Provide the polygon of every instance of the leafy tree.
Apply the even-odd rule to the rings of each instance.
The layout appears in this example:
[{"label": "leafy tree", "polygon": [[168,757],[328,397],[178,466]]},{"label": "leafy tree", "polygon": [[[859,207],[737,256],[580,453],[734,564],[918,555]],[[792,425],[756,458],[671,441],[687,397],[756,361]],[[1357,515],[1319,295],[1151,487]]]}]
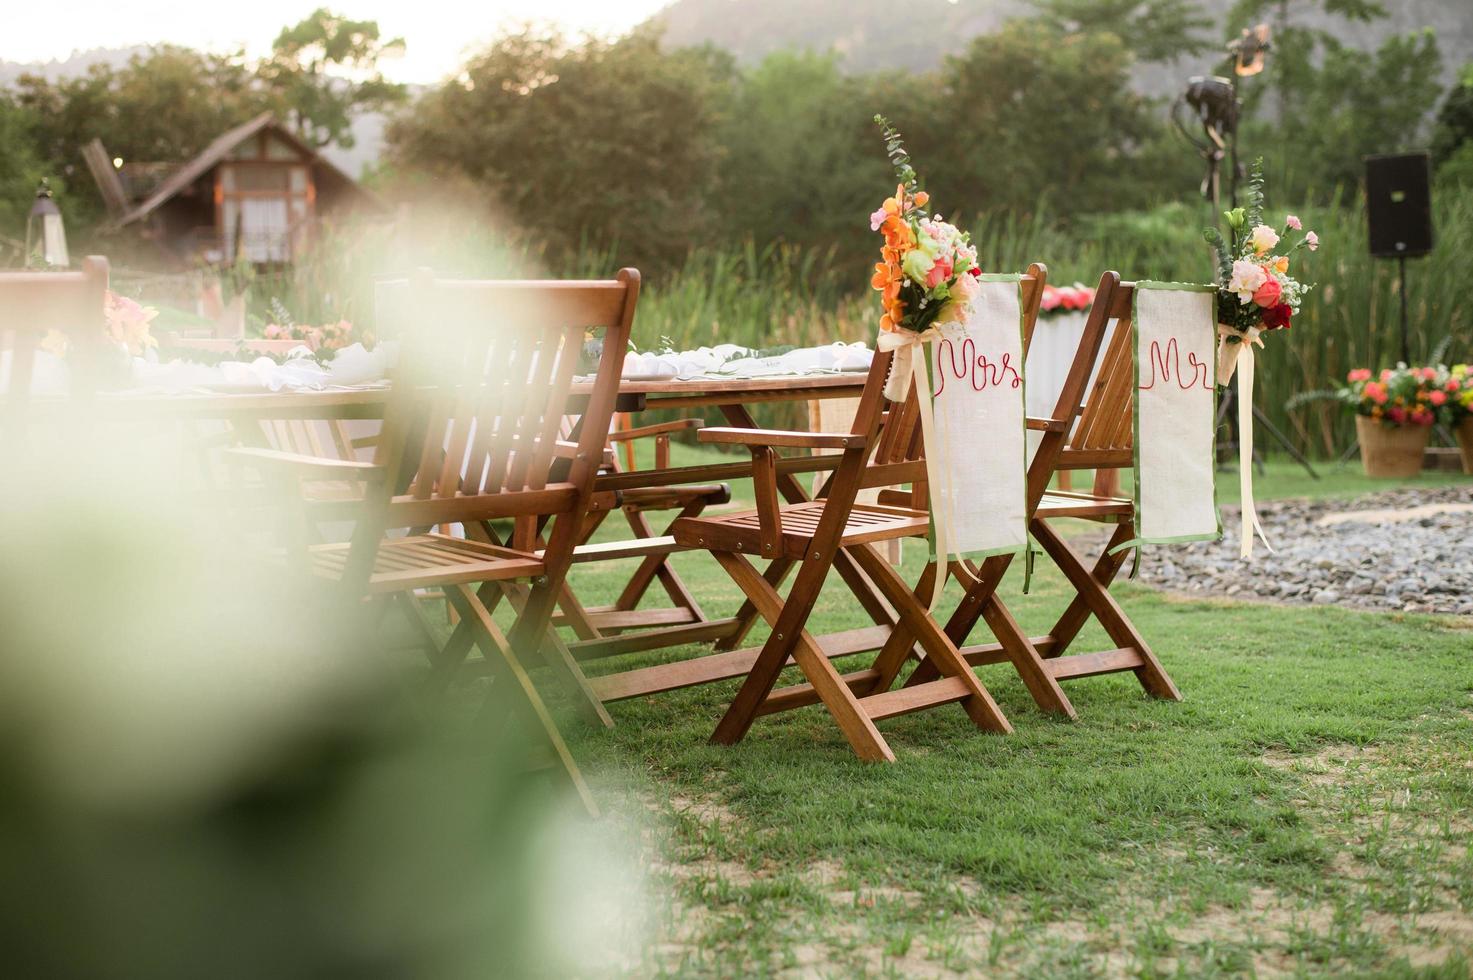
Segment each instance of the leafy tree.
[{"label": "leafy tree", "polygon": [[1437,164],[1441,166],[1461,148],[1473,144],[1473,62],[1464,65],[1459,78],[1450,89],[1437,114],[1431,146],[1432,153]]},{"label": "leafy tree", "polygon": [[718,136],[724,151],[717,194],[722,235],[729,240],[782,241],[837,248],[850,255],[873,247],[865,217],[884,196],[890,174],[882,156],[874,152],[872,115],[878,110],[900,112],[917,119],[931,117],[930,107],[944,108],[929,99],[927,79],[911,75],[845,76],[836,55],[782,53],[771,55],[742,78]]},{"label": "leafy tree", "polygon": [[1246,152],[1261,153],[1274,165],[1276,184],[1284,194],[1301,199],[1329,197],[1337,188],[1355,186],[1362,177],[1364,155],[1412,149],[1421,141],[1428,110],[1437,98],[1441,60],[1434,35],[1427,31],[1387,38],[1375,53],[1347,47],[1332,37],[1321,37],[1319,64],[1280,59],[1269,70],[1293,76],[1295,96],[1280,119],[1255,119],[1244,127],[1243,142]]},{"label": "leafy tree", "polygon": [[1201,32],[1214,26],[1212,19],[1204,14],[1200,4],[1191,0],[1033,0],[1041,21],[1063,34],[1084,33],[1108,33],[1119,37],[1140,61],[1171,61],[1181,55],[1199,53],[1209,45]]},{"label": "leafy tree", "polygon": [[1139,196],[1139,176],[1129,164],[1133,151],[1162,124],[1148,110],[1148,103],[1129,89],[1128,74],[1133,57],[1123,41],[1112,34],[1060,34],[1054,27],[1035,21],[1012,21],[999,33],[977,37],[964,55],[948,58],[940,76],[945,127],[940,158],[927,170],[938,201],[992,211],[1028,212],[1048,193],[1054,204],[1076,212],[1112,208]]},{"label": "leafy tree", "polygon": [[1296,102],[1317,83],[1318,66],[1322,50],[1341,46],[1341,42],[1332,31],[1305,25],[1295,16],[1315,11],[1353,23],[1370,23],[1388,16],[1380,0],[1237,0],[1225,19],[1224,26],[1229,41],[1236,39],[1243,28],[1267,21],[1272,28],[1271,69],[1250,85],[1254,89],[1267,89],[1275,94],[1274,106],[1279,122],[1285,122],[1291,118]]},{"label": "leafy tree", "polygon": [[377,21],[348,19],[321,7],[297,24],[283,29],[273,43],[272,54],[258,65],[257,73],[290,119],[298,135],[311,145],[322,147],[334,142],[343,147],[353,147],[352,116],[363,110],[378,110],[405,100],[405,87],[386,80],[377,66],[381,58],[403,54],[403,39],[381,40]]},{"label": "leafy tree", "polygon": [[46,172],[42,161],[33,149],[32,131],[33,119],[30,113],[18,105],[12,97],[0,90],[0,267],[15,257],[11,252],[11,243],[23,243],[27,216],[39,182]]},{"label": "leafy tree", "polygon": [[616,41],[590,40],[571,46],[559,35],[526,32],[504,37],[470,59],[461,74],[427,95],[390,125],[388,137],[396,164],[435,175],[467,178],[505,218],[567,255],[585,243],[619,247],[618,262],[673,261],[709,235],[713,224],[710,203],[721,151],[714,136],[722,107],[736,76],[730,58],[708,49],[660,50],[658,34],[642,29]]},{"label": "leafy tree", "polygon": [[175,162],[190,158],[227,129],[260,111],[265,104],[240,56],[208,54],[164,44],[137,55],[119,69],[98,63],[83,75],[53,82],[37,75],[22,76],[15,84],[12,103],[27,114],[30,143],[48,176],[61,178],[71,191],[62,202],[70,224],[101,220],[102,203],[83,160],[82,146],[99,137],[109,153],[128,161]]}]

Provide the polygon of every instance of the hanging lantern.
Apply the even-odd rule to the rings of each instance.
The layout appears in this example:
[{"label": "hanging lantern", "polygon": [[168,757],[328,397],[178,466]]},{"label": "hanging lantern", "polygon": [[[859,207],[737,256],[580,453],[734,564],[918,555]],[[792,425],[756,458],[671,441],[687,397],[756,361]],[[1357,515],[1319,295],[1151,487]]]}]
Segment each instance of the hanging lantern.
[{"label": "hanging lantern", "polygon": [[27,268],[65,267],[69,265],[69,260],[62,214],[52,197],[48,182],[43,179],[28,217],[25,246],[26,264]]}]

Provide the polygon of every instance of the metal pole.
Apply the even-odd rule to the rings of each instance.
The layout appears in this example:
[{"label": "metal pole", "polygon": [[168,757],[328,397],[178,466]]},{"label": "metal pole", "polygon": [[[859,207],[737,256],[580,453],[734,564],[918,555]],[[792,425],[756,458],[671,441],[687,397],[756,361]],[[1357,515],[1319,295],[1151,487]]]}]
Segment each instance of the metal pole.
[{"label": "metal pole", "polygon": [[1399,260],[1400,327],[1401,351],[1401,359],[1403,363],[1410,364],[1408,324],[1408,305],[1406,291],[1406,255],[1400,255]]},{"label": "metal pole", "polygon": [[1235,64],[1229,75],[1233,121],[1232,135],[1230,148],[1229,171],[1229,207],[1235,209],[1237,205],[1238,159],[1238,136],[1241,123],[1241,115],[1238,97],[1238,77]]}]

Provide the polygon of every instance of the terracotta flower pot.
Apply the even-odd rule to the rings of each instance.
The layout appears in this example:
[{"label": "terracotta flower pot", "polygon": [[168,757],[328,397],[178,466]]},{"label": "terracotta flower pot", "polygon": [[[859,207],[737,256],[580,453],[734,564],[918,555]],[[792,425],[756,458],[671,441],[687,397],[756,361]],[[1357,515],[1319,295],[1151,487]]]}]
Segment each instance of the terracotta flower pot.
[{"label": "terracotta flower pot", "polygon": [[1431,434],[1431,425],[1395,425],[1382,422],[1366,416],[1356,415],[1357,433],[1361,449],[1361,458],[1366,475],[1373,478],[1406,478],[1416,476],[1422,468],[1423,456]]},{"label": "terracotta flower pot", "polygon": [[1460,450],[1463,470],[1465,474],[1473,475],[1473,414],[1463,419],[1455,431],[1456,437]]},{"label": "terracotta flower pot", "polygon": [[1217,385],[1225,386],[1230,382],[1236,370],[1240,352],[1245,343],[1258,343],[1261,347],[1263,343],[1259,339],[1262,330],[1256,327],[1251,328],[1245,333],[1225,324],[1218,323]]}]

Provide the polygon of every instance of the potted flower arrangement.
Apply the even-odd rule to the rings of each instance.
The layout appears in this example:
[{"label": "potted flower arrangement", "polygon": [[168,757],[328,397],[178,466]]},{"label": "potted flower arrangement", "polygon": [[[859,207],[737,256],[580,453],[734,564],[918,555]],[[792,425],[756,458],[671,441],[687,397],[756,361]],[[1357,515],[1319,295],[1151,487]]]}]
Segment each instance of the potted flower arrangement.
[{"label": "potted flower arrangement", "polygon": [[1440,379],[1446,398],[1447,421],[1455,434],[1460,449],[1463,472],[1473,476],[1473,374],[1467,364],[1459,364],[1452,367],[1445,378]]},{"label": "potted flower arrangement", "polygon": [[1420,471],[1433,424],[1440,414],[1446,414],[1450,400],[1446,383],[1439,383],[1440,370],[1430,367],[1411,368],[1401,363],[1394,369],[1384,369],[1377,375],[1365,367],[1348,372],[1346,386],[1337,392],[1338,399],[1355,413],[1362,460],[1366,475],[1375,478],[1402,478],[1414,476]]},{"label": "potted flower arrangement", "polygon": [[1248,184],[1247,205],[1224,213],[1230,232],[1230,242],[1215,227],[1204,234],[1217,253],[1219,355],[1217,369],[1217,383],[1226,385],[1234,374],[1243,343],[1262,346],[1261,333],[1277,329],[1287,329],[1311,286],[1290,276],[1291,256],[1302,249],[1316,251],[1320,243],[1315,231],[1304,232],[1297,242],[1285,246],[1291,232],[1302,232],[1302,221],[1291,213],[1278,230],[1263,223],[1263,180],[1261,159],[1254,163]]}]

